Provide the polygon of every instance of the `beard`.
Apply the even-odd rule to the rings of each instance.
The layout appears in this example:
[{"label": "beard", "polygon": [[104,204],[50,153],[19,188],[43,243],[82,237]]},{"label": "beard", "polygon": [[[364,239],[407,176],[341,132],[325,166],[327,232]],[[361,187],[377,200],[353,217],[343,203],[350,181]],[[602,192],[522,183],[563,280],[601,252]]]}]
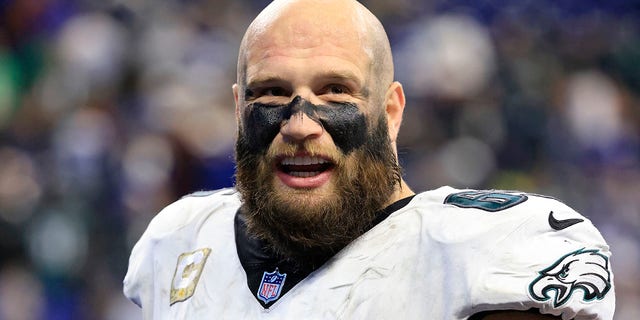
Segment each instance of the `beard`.
[{"label": "beard", "polygon": [[[236,144],[236,186],[241,195],[242,203],[241,212],[246,220],[248,234],[265,241],[270,249],[280,256],[300,261],[318,261],[334,254],[373,226],[378,213],[389,200],[396,187],[400,185],[401,173],[388,133],[386,117],[382,114],[366,142],[358,148],[345,155],[334,146],[331,150],[306,141],[302,146],[284,143],[277,145],[272,143],[267,152],[262,154],[251,153],[244,134],[240,130]],[[329,193],[311,189],[288,189],[276,188],[276,178],[274,170],[274,155],[283,153],[291,157],[301,149],[312,155],[321,154],[331,154],[334,162],[332,178],[328,183],[331,188]]]}]

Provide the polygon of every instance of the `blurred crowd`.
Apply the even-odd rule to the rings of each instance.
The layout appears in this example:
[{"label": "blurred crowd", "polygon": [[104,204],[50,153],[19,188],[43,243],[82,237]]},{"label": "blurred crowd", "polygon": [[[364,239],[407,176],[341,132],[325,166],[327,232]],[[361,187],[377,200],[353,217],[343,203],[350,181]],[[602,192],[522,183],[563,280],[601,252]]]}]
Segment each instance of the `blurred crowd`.
[{"label": "blurred crowd", "polygon": [[[63,319],[139,319],[137,307],[122,297],[121,286],[131,248],[153,216],[164,206],[190,192],[233,186],[233,142],[236,130],[231,86],[235,80],[237,49],[246,26],[268,0],[0,0],[0,320]],[[464,1],[424,0],[362,0],[383,22],[391,39],[398,80],[404,84],[408,99],[398,149],[408,183],[418,192],[446,185],[462,188],[515,189],[558,197],[593,221],[612,247],[617,297],[616,319],[640,319],[640,297],[640,5],[637,1],[469,0]]]}]

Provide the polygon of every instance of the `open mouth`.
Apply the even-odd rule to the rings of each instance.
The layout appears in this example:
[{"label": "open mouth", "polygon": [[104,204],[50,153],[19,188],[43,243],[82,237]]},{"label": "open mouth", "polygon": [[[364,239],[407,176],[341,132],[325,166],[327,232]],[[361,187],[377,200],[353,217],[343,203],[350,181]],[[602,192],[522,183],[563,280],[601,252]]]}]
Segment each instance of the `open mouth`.
[{"label": "open mouth", "polygon": [[315,156],[297,156],[295,157],[283,157],[277,164],[277,168],[284,173],[294,177],[299,177],[304,178],[316,176],[334,167],[334,163],[327,159]]}]

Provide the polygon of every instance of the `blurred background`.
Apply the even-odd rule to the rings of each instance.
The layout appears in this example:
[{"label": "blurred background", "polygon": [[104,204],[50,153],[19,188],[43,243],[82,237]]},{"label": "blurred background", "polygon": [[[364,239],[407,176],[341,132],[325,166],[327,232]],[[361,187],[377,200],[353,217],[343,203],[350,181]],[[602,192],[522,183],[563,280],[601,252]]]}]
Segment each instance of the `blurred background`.
[{"label": "blurred background", "polygon": [[[189,192],[233,186],[234,105],[231,92],[239,43],[248,22],[270,1],[230,0],[203,1],[199,0],[0,0],[0,320],[59,319],[140,319],[139,309],[121,295],[121,283],[127,268],[129,251],[152,217],[164,206]],[[391,37],[397,76],[409,96],[398,148],[408,183],[418,192],[449,184],[454,187],[516,189],[556,196],[591,219],[612,247],[617,294],[616,319],[640,319],[640,91],[640,5],[637,1],[543,0],[500,1],[374,0],[361,1],[379,16]]]}]

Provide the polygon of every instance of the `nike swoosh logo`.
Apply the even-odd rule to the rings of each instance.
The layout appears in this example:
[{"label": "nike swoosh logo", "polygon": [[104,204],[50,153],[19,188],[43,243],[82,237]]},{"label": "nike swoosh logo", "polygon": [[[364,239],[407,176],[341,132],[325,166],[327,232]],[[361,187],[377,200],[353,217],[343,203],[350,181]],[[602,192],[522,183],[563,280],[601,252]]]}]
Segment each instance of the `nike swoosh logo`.
[{"label": "nike swoosh logo", "polygon": [[549,214],[548,220],[549,224],[553,229],[558,230],[562,230],[576,224],[584,221],[584,219],[574,218],[561,220],[557,220],[557,219],[553,217],[553,212],[552,210]]}]

